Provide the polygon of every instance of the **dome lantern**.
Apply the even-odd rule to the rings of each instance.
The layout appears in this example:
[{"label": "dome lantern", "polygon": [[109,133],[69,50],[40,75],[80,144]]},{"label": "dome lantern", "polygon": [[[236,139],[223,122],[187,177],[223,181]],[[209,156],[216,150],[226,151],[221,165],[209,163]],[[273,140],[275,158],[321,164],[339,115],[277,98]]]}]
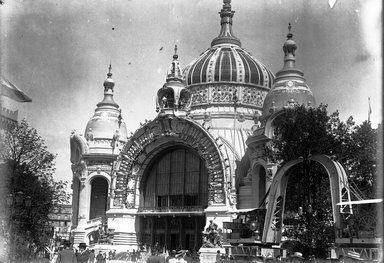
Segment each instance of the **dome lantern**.
[{"label": "dome lantern", "polygon": [[183,83],[182,71],[178,60],[177,49],[177,45],[175,45],[175,53],[173,56],[173,60],[169,68],[166,79],[166,83],[159,90],[157,94],[156,104],[157,106],[155,110],[161,114],[186,114],[189,110],[191,102],[191,92],[187,89],[185,87]]},{"label": "dome lantern", "polygon": [[97,105],[98,107],[105,106],[111,106],[117,108],[118,108],[118,106],[114,100],[113,97],[114,88],[115,84],[112,78],[111,79],[112,75],[111,70],[112,68],[110,63],[109,67],[109,71],[107,75],[107,79],[105,80],[103,85],[104,87],[104,97],[103,101],[99,102]]}]

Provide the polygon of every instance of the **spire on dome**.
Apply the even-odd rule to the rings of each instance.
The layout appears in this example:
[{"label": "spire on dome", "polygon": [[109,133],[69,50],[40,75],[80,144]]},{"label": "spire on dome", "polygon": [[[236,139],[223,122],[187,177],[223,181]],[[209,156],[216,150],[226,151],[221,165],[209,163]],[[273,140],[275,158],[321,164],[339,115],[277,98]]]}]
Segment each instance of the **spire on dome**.
[{"label": "spire on dome", "polygon": [[110,62],[107,75],[107,79],[105,80],[103,85],[104,87],[104,97],[103,101],[102,101],[97,104],[98,108],[100,106],[108,105],[116,107],[119,107],[113,99],[113,91],[115,84],[112,78],[112,72],[111,74],[112,67]]},{"label": "spire on dome", "polygon": [[284,68],[295,68],[295,51],[297,48],[297,46],[294,40],[292,40],[293,34],[292,35],[291,30],[292,28],[291,23],[289,23],[288,28],[287,40],[284,42],[283,49],[285,55],[284,60]]},{"label": "spire on dome", "polygon": [[113,90],[115,84],[111,77],[112,77],[112,72],[111,74],[112,67],[110,63],[109,65],[109,72],[107,74],[107,78],[104,82],[104,88],[105,92],[109,90],[110,88],[113,92]]},{"label": "spire on dome", "polygon": [[175,52],[173,56],[173,60],[170,67],[169,68],[167,75],[166,81],[176,80],[181,81],[183,80],[182,71],[178,59],[177,49],[177,45],[175,45],[175,49],[174,47]]},{"label": "spire on dome", "polygon": [[221,29],[218,37],[217,37],[211,42],[211,46],[214,46],[220,44],[231,44],[241,46],[241,43],[239,39],[235,37],[232,30],[233,16],[235,12],[236,11],[232,11],[231,6],[231,0],[223,0],[223,7],[219,13],[221,18]]}]

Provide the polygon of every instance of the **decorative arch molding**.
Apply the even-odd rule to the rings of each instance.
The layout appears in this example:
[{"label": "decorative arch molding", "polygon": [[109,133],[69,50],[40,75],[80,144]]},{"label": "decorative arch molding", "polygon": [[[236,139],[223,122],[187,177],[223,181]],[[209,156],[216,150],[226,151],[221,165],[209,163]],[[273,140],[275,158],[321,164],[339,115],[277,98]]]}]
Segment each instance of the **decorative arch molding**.
[{"label": "decorative arch molding", "polygon": [[[285,196],[287,184],[289,177],[285,176],[288,170],[295,165],[304,161],[302,157],[287,163],[278,170],[273,178],[268,198],[267,210],[264,224],[264,228],[262,242],[277,243],[281,242],[282,231],[282,227],[276,226],[276,222],[281,224],[283,221],[283,214],[285,203]],[[333,160],[328,156],[322,154],[318,155],[313,155],[307,159],[313,161],[320,163],[326,170],[330,181],[332,204],[333,217],[336,230],[337,229],[341,229],[342,219],[342,214],[352,214],[352,209],[351,205],[337,206],[337,203],[346,201],[350,201],[350,191],[345,170],[339,162]]]},{"label": "decorative arch molding", "polygon": [[72,131],[70,138],[70,143],[71,159],[70,157],[71,163],[75,165],[79,163],[81,159],[81,156],[88,152],[88,146],[84,138],[78,134],[77,135],[76,131]]},{"label": "decorative arch molding", "polygon": [[109,186],[110,184],[110,175],[107,173],[103,171],[95,171],[91,173],[90,173],[88,177],[88,184],[91,185],[93,180],[97,178],[101,178],[105,179],[108,183]]},{"label": "decorative arch molding", "polygon": [[285,113],[284,112],[283,110],[282,110],[278,110],[280,111],[275,112],[271,115],[270,115],[266,121],[264,130],[264,134],[267,138],[272,139],[274,134],[273,134],[274,132],[273,121],[279,116]]},{"label": "decorative arch molding", "polygon": [[257,189],[257,191],[254,191],[253,196],[254,201],[255,199],[255,206],[259,208],[265,198],[266,193],[270,183],[272,179],[272,176],[269,176],[268,168],[268,164],[264,159],[260,158],[258,159],[251,165],[252,173],[251,171],[252,177],[252,187],[253,189]]},{"label": "decorative arch molding", "polygon": [[209,204],[226,204],[229,196],[230,185],[229,170],[229,165],[225,162],[229,158],[224,155],[221,149],[225,144],[220,138],[204,128],[195,121],[173,115],[159,115],[155,120],[145,123],[132,135],[124,146],[118,158],[113,176],[116,179],[113,187],[113,207],[118,208],[128,208],[130,209],[139,207],[140,185],[143,174],[153,157],[163,150],[171,146],[182,145],[196,150],[200,157],[204,159],[208,170],[209,194]]}]

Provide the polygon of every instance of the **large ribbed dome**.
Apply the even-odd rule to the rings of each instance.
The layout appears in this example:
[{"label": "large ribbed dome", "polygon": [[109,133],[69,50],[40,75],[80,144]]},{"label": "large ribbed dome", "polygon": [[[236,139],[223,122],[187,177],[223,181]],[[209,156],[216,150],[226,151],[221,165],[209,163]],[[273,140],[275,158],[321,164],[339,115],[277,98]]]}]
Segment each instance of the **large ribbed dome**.
[{"label": "large ribbed dome", "polygon": [[234,102],[236,102],[237,111],[243,111],[247,119],[252,119],[256,110],[261,110],[264,99],[273,84],[274,74],[264,65],[241,47],[241,42],[238,38],[234,36],[232,29],[234,11],[231,10],[231,0],[223,0],[223,7],[219,13],[221,18],[221,29],[219,35],[211,41],[211,47],[190,63],[183,71],[185,84],[192,93],[192,98],[191,111],[194,117],[200,118],[203,111],[210,107],[209,111],[217,111],[222,119],[225,110],[228,114],[233,111]]},{"label": "large ribbed dome", "polygon": [[236,82],[240,83],[251,84],[268,88],[271,88],[274,76],[270,70],[260,62],[253,57],[250,53],[238,46],[232,44],[224,43],[213,46],[207,50],[185,68],[185,80],[187,85],[191,85],[216,82]]}]

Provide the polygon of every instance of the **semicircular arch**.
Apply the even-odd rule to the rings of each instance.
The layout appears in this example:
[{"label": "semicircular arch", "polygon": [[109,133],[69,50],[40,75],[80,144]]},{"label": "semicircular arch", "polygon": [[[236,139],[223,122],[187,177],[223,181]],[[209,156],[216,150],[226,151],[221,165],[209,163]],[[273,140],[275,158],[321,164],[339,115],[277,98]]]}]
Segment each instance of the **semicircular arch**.
[{"label": "semicircular arch", "polygon": [[[263,242],[281,242],[282,228],[275,226],[275,222],[283,222],[283,215],[285,199],[285,195],[287,184],[289,177],[285,176],[289,169],[295,165],[304,161],[304,158],[298,158],[287,163],[280,167],[273,178],[268,198],[267,210],[264,225],[263,236],[262,238]],[[350,200],[350,192],[347,177],[344,169],[340,163],[323,154],[310,156],[308,159],[319,163],[324,167],[327,172],[330,183],[332,204],[333,218],[336,229],[341,227],[342,213],[352,213],[351,205],[342,206],[338,207],[338,202]],[[281,218],[276,218],[277,214]],[[281,209],[283,211],[276,211]]]},{"label": "semicircular arch", "polygon": [[201,158],[205,159],[205,164],[208,171],[209,183],[209,202],[218,203],[226,203],[226,184],[230,182],[230,178],[225,178],[227,166],[224,160],[228,159],[223,153],[221,149],[224,144],[220,138],[204,128],[196,122],[190,119],[181,118],[173,115],[166,115],[160,116],[154,120],[144,124],[132,135],[124,146],[119,156],[115,170],[116,180],[114,186],[114,199],[113,206],[118,207],[138,208],[139,204],[139,185],[143,173],[153,157],[166,148],[177,145],[183,145],[195,150]]}]

